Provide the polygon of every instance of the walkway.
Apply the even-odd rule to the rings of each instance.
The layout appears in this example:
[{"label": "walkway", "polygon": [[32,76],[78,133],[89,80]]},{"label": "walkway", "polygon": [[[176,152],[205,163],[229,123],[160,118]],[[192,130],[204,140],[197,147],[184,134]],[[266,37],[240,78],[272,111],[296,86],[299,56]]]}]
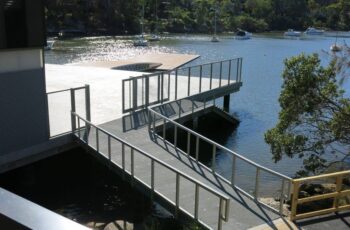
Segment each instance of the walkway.
[{"label": "walkway", "polygon": [[[229,221],[223,224],[223,229],[247,229],[267,222],[271,222],[280,216],[262,207],[250,199],[246,198],[208,170],[198,164],[190,158],[176,151],[161,140],[155,142],[150,139],[147,126],[137,127],[132,123],[134,119],[126,118],[118,119],[98,126],[131,144],[136,146],[158,159],[174,167],[184,173],[198,180],[208,186],[219,192],[223,192],[229,196],[231,200],[230,205]],[[213,229],[217,229],[217,222],[218,204],[217,199],[210,194],[201,190],[199,197],[199,219],[203,221]],[[167,198],[175,203],[175,185],[176,179],[174,173],[161,167],[156,167],[155,172],[156,177],[155,186],[156,190],[160,192]],[[151,162],[144,157],[135,153],[134,158],[134,175],[149,185],[150,183],[151,174],[150,167]],[[184,209],[190,213],[194,212],[194,205],[195,195],[194,186],[181,181],[180,204]],[[120,143],[112,142],[111,145],[113,162],[121,168],[122,166],[122,148]],[[108,144],[107,136],[99,133],[99,151],[108,158]],[[89,142],[92,147],[96,149],[96,130],[92,127],[89,137]],[[126,169],[130,172],[131,170],[130,151],[126,151],[125,161]],[[139,120],[144,119],[140,113]]]}]

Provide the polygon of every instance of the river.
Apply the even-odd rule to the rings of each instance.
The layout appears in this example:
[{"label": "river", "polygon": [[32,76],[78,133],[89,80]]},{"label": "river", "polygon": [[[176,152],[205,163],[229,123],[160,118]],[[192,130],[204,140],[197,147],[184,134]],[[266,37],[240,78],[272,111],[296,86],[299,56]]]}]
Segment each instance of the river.
[{"label": "river", "polygon": [[[226,137],[225,146],[258,163],[292,177],[301,166],[302,160],[285,158],[277,163],[273,162],[269,147],[264,141],[264,133],[276,124],[279,110],[278,98],[281,90],[283,65],[283,60],[289,57],[303,53],[309,54],[315,52],[319,54],[325,65],[330,59],[327,53],[331,44],[334,43],[335,37],[316,36],[293,39],[286,38],[279,34],[260,34],[255,36],[250,40],[234,40],[232,35],[221,36],[219,43],[211,43],[209,35],[172,35],[157,43],[153,43],[148,47],[133,47],[131,37],[91,37],[57,41],[55,45],[55,50],[49,51],[45,54],[46,63],[55,64],[63,64],[101,60],[118,60],[130,58],[140,54],[165,52],[171,53],[199,54],[201,57],[190,65],[239,57],[243,57],[243,86],[240,91],[231,97],[230,111],[236,115],[241,122],[238,127],[231,134]],[[221,173],[229,177],[231,170],[231,161],[227,160],[230,156],[222,154],[216,159]],[[338,38],[339,42],[350,44],[350,38]],[[344,87],[349,90],[349,82],[345,82]]]}]

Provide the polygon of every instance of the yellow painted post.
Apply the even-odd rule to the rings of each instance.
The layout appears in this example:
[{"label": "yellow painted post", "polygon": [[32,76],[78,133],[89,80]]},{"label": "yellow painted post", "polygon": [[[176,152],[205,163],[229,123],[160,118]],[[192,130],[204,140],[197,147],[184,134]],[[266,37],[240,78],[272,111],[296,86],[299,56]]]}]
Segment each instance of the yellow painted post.
[{"label": "yellow painted post", "polygon": [[334,198],[333,204],[333,208],[337,209],[336,210],[336,212],[339,206],[339,201],[340,193],[342,189],[342,187],[343,175],[338,175],[336,178],[336,190],[337,194]]},{"label": "yellow painted post", "polygon": [[293,194],[291,204],[291,214],[290,218],[292,222],[293,220],[294,222],[296,215],[298,200],[299,190],[300,182],[298,181],[292,180],[293,188]]}]

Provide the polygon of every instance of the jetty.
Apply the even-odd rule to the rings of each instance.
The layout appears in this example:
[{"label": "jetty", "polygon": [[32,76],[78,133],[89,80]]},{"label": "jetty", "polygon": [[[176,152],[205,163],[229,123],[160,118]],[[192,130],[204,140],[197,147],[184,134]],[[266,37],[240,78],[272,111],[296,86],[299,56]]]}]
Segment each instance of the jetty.
[{"label": "jetty", "polygon": [[[196,122],[200,116],[214,111],[228,121],[234,122],[233,118],[228,114],[230,94],[238,92],[242,84],[241,74],[242,58],[216,62],[152,73],[140,73],[105,69],[100,72],[99,78],[88,75],[95,67],[90,67],[84,71],[82,66],[75,66],[68,70],[87,73],[83,78],[89,85],[69,89],[66,93],[70,95],[71,116],[70,123],[65,125],[72,131],[80,145],[143,192],[173,212],[176,217],[194,219],[209,229],[246,229],[272,221],[280,217],[283,207],[275,209],[259,201],[259,172],[256,179],[254,193],[246,192],[234,184],[234,179],[222,177],[217,171],[216,162],[216,153],[226,148],[181,125],[186,121],[192,120]],[[280,195],[283,201],[288,193],[289,178],[269,170],[233,153],[232,160],[238,163],[241,160],[254,170],[269,173],[281,179],[281,184],[284,188]],[[211,168],[199,162],[202,146],[205,141],[213,149]],[[179,132],[185,133],[188,141],[186,150],[181,149],[176,145]],[[110,102],[119,110],[111,113],[107,112],[109,107],[100,106]],[[50,87],[50,71],[57,72],[58,66],[48,66],[48,87]],[[49,98],[64,93],[61,89],[49,94]],[[58,103],[52,103],[52,111],[62,110]],[[57,118],[49,123],[60,123],[63,119]],[[103,92],[111,92],[113,87],[115,95],[107,95]],[[67,78],[73,74],[62,74]],[[102,84],[98,87],[96,79]],[[96,92],[92,89],[101,87]],[[166,138],[172,136],[172,141]],[[96,95],[99,91],[103,95]],[[57,127],[65,126],[61,124]]]}]

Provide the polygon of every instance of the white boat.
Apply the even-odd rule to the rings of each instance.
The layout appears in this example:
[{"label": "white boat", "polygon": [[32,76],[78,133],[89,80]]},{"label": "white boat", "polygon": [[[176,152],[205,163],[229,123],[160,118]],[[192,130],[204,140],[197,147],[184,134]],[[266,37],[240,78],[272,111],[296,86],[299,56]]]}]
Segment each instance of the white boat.
[{"label": "white boat", "polygon": [[44,48],[44,50],[49,51],[47,50],[52,50],[55,42],[54,40],[51,40],[47,41],[47,44]]},{"label": "white boat", "polygon": [[149,41],[160,41],[161,39],[161,37],[160,36],[156,34],[152,34],[151,37],[148,38]]},{"label": "white boat", "polygon": [[299,31],[295,31],[292,29],[288,29],[288,31],[284,32],[284,36],[296,37],[300,37],[301,36],[301,32]]},{"label": "white boat", "polygon": [[219,42],[219,40],[217,36],[213,36],[211,40],[211,42]]},{"label": "white boat", "polygon": [[251,39],[252,33],[247,32],[247,31],[240,30],[236,32],[235,35],[235,39],[240,40],[246,40]]},{"label": "white boat", "polygon": [[135,40],[134,41],[133,45],[136,46],[144,46],[142,47],[148,46],[148,42],[144,37],[142,34],[141,36],[137,36],[139,37]]},{"label": "white boat", "polygon": [[342,50],[342,46],[338,45],[337,43],[338,35],[338,31],[336,35],[335,43],[330,46],[330,50],[333,52],[340,52]]},{"label": "white boat", "polygon": [[330,46],[330,50],[333,52],[340,52],[342,50],[342,46],[339,45],[335,43],[336,44],[334,44]]},{"label": "white boat", "polygon": [[140,23],[141,29],[141,34],[142,35],[138,36],[137,41],[136,39],[133,43],[134,46],[148,46],[148,41],[145,39],[144,34],[144,4],[143,2],[142,9],[142,15]]},{"label": "white boat", "polygon": [[309,27],[304,33],[308,35],[323,35],[325,31],[323,30],[319,30],[313,27]]}]

